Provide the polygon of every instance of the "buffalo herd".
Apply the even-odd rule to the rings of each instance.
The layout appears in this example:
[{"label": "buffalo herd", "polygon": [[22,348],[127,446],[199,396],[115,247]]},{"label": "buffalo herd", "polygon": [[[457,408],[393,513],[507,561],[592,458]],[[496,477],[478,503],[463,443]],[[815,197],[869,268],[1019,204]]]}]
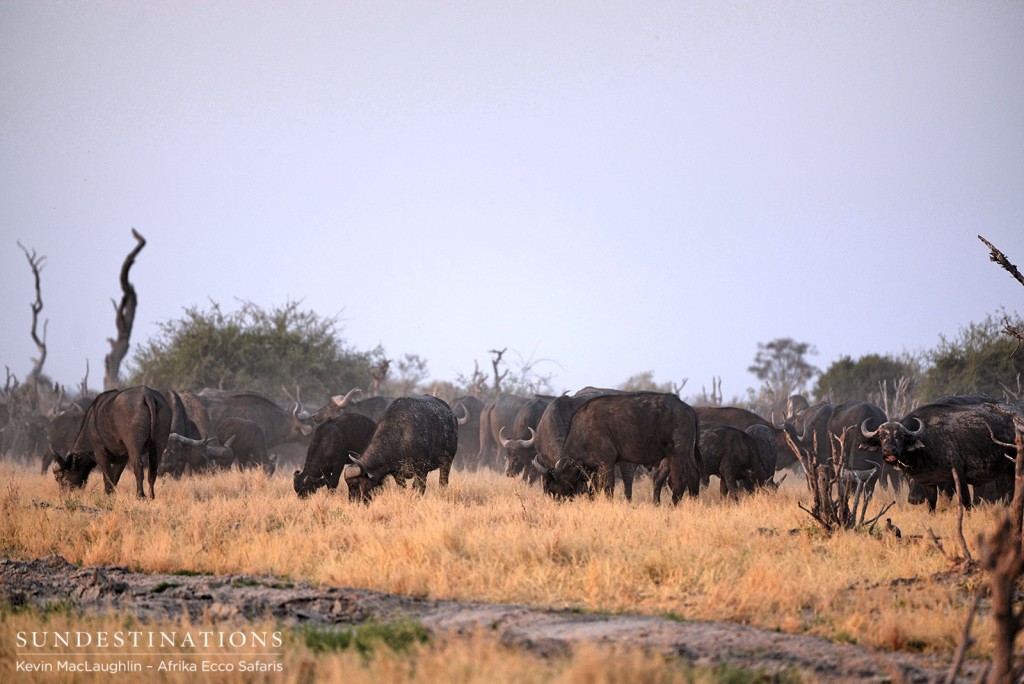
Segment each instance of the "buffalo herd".
[{"label": "buffalo herd", "polygon": [[667,483],[674,503],[685,495],[695,496],[717,476],[723,498],[776,487],[778,471],[819,469],[896,490],[908,485],[908,502],[936,506],[939,494],[953,496],[958,480],[963,504],[1009,498],[1014,485],[1014,417],[1024,413],[1024,402],[1002,402],[981,394],[942,397],[893,420],[877,405],[860,401],[812,404],[800,396],[791,397],[781,421],[769,420],[741,407],[690,406],[674,394],[626,391],[588,387],[572,395],[523,397],[501,394],[486,401],[466,395],[449,403],[435,397],[361,397],[358,389],[334,397],[323,407],[282,406],[255,392],[204,389],[197,393],[139,387],[104,392],[85,406],[75,405],[38,425],[43,471],[50,467],[61,488],[83,487],[94,468],[99,470],[107,493],[113,492],[125,467],[134,475],[137,496],[153,497],[157,476],[184,477],[228,468],[260,469],[270,476],[278,466],[274,447],[296,441],[305,448],[305,462],[293,475],[296,495],[306,497],[323,487],[334,491],[344,479],[351,500],[367,502],[389,477],[402,487],[411,479],[416,490],[425,491],[427,474],[437,469],[441,488],[448,484],[450,471],[496,470],[538,485],[555,499],[611,492],[621,478],[626,498],[631,498],[634,477],[645,472],[652,478],[655,503]]}]

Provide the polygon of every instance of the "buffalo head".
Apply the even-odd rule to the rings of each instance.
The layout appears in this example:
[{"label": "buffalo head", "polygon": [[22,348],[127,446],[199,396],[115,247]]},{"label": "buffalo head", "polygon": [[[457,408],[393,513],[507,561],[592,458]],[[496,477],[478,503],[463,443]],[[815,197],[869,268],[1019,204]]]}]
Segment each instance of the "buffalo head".
[{"label": "buffalo head", "polygon": [[297,470],[293,474],[293,488],[299,497],[304,498],[314,493],[320,488],[329,485],[327,478],[321,473],[317,478]]},{"label": "buffalo head", "polygon": [[92,469],[96,466],[96,462],[89,454],[72,452],[65,458],[56,453],[52,471],[61,490],[66,490],[74,488],[83,488]]},{"label": "buffalo head", "polygon": [[359,458],[356,454],[350,453],[349,457],[352,463],[346,466],[342,473],[348,488],[350,501],[357,502],[369,503],[374,493],[383,483],[383,478],[373,474]]},{"label": "buffalo head", "polygon": [[926,425],[916,416],[911,419],[912,429],[897,421],[889,421],[882,424],[873,431],[868,429],[868,419],[861,424],[861,433],[865,440],[861,448],[870,451],[875,451],[881,449],[884,460],[898,469],[905,470],[913,467],[913,458],[910,452],[925,447],[919,438],[924,432]]},{"label": "buffalo head", "polygon": [[556,499],[571,498],[583,493],[593,494],[593,474],[581,465],[568,459],[559,459],[556,463],[554,468],[549,469],[545,467],[535,458],[532,465],[543,477],[543,488],[546,493]]},{"label": "buffalo head", "polygon": [[532,427],[528,427],[530,439],[507,439],[503,437],[504,425],[499,431],[499,440],[506,453],[506,475],[512,477],[522,474],[536,457],[536,451],[534,447],[536,439],[536,432]]}]

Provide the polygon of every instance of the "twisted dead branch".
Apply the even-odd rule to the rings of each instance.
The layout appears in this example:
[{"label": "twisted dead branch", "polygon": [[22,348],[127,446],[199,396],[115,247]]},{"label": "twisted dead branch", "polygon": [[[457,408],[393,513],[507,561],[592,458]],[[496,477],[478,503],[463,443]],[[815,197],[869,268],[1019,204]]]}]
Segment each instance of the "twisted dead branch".
[{"label": "twisted dead branch", "polygon": [[119,304],[115,303],[116,324],[118,335],[116,339],[108,338],[112,350],[105,358],[104,390],[118,388],[120,365],[128,351],[131,332],[133,327],[138,301],[136,291],[128,279],[129,272],[137,256],[146,243],[145,239],[132,227],[132,234],[138,244],[125,258],[120,273],[120,283],[122,291],[122,297]]},{"label": "twisted dead branch", "polygon": [[39,351],[39,356],[33,359],[33,368],[29,375],[29,381],[34,383],[40,377],[47,354],[46,341],[46,332],[48,325],[48,320],[44,321],[42,339],[38,334],[38,319],[43,307],[43,302],[41,298],[40,274],[47,258],[43,255],[38,255],[34,249],[30,252],[18,241],[18,245],[24,253],[28,261],[34,277],[35,299],[31,304],[32,316],[31,336]]}]

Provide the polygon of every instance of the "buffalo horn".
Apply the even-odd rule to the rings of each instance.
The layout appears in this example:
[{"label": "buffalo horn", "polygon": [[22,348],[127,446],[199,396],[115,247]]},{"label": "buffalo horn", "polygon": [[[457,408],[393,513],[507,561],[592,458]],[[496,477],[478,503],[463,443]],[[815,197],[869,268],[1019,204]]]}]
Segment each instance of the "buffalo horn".
[{"label": "buffalo horn", "polygon": [[874,438],[877,435],[879,428],[877,428],[873,431],[868,432],[867,426],[870,418],[864,420],[861,424],[860,428],[863,436],[868,439]]},{"label": "buffalo horn", "polygon": [[504,427],[503,425],[499,431],[499,441],[501,444],[502,448],[507,448],[511,440],[509,439],[504,439],[503,434]]},{"label": "buffalo horn", "polygon": [[203,443],[202,440],[198,440],[189,438],[184,436],[173,432],[168,435],[168,440],[174,440],[186,445],[193,446],[197,446]]},{"label": "buffalo horn", "polygon": [[535,457],[532,462],[533,467],[539,472],[543,475],[547,475],[550,471],[550,470],[542,465],[539,461],[537,457]]},{"label": "buffalo horn", "polygon": [[66,468],[68,464],[68,460],[60,455],[61,454],[54,453],[54,459],[57,464],[61,469]]},{"label": "buffalo horn", "polygon": [[920,436],[923,432],[925,428],[925,425],[922,420],[918,417],[914,415],[913,420],[917,422],[918,427],[914,431],[906,428],[908,435],[915,437]]},{"label": "buffalo horn", "polygon": [[223,445],[226,448],[230,448],[231,445],[237,436],[237,433],[235,433],[230,436]]},{"label": "buffalo horn", "polygon": [[532,427],[528,427],[531,437],[527,440],[521,440],[523,448],[528,448],[533,446],[535,442],[536,436],[536,432]]},{"label": "buffalo horn", "polygon": [[362,392],[361,388],[353,388],[345,396],[337,395],[333,396],[331,399],[332,404],[337,408],[343,408],[347,406],[350,400],[355,393]]},{"label": "buffalo horn", "polygon": [[467,424],[469,420],[469,413],[468,409],[464,404],[460,404],[460,408],[462,409],[463,413],[463,417],[457,417],[457,421],[458,425],[462,426]]}]

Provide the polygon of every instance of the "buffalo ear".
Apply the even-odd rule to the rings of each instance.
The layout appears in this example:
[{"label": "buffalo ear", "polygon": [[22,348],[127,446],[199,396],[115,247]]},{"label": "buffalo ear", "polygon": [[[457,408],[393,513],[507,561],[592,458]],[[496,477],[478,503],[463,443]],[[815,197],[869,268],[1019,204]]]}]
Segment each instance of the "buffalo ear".
[{"label": "buffalo ear", "polygon": [[880,446],[879,444],[865,443],[863,442],[857,447],[861,450],[874,452],[879,450]]},{"label": "buffalo ear", "polygon": [[920,440],[916,440],[911,444],[905,447],[907,451],[911,451],[919,449],[923,449],[925,446]]}]

